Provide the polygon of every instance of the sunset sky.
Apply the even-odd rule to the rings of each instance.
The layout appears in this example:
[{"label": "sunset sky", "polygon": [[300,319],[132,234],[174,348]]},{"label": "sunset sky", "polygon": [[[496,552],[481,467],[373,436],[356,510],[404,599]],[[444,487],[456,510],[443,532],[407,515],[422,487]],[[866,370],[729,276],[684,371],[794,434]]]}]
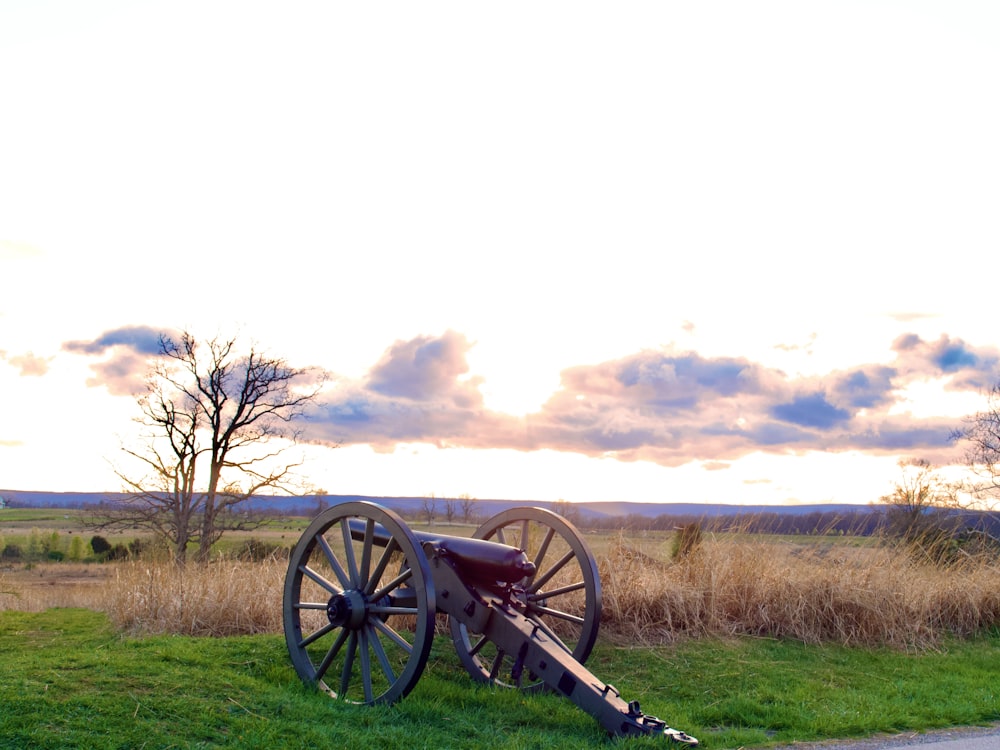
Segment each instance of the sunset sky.
[{"label": "sunset sky", "polygon": [[135,433],[135,395],[159,332],[187,329],[202,337],[235,334],[296,366],[323,368],[333,377],[305,428],[308,481],[334,494],[456,496],[534,500],[771,503],[870,502],[891,489],[900,457],[957,463],[962,451],[947,438],[1000,376],[997,259],[1000,255],[1000,5],[987,1],[397,3],[0,0],[0,489],[65,491],[118,490],[113,467]]}]

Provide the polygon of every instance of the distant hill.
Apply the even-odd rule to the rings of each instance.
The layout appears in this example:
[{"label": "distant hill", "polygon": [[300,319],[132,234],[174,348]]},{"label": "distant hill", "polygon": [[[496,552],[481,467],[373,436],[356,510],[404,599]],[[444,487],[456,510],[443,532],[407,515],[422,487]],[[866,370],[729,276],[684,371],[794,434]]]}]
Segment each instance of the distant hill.
[{"label": "distant hill", "polygon": [[[870,505],[846,504],[772,505],[755,505],[683,503],[591,502],[572,504],[582,518],[598,520],[634,516],[653,518],[664,515],[703,518],[708,518],[768,513],[799,516],[814,513],[832,513],[841,514],[870,512]],[[353,495],[298,496],[259,496],[250,502],[258,509],[271,509],[290,515],[311,515],[317,512],[320,502],[330,505],[345,501],[370,501],[400,512],[411,514],[420,512],[426,502],[424,497],[385,497]],[[0,490],[0,495],[11,507],[44,507],[83,508],[125,497],[122,493],[95,493]],[[552,507],[552,502],[494,499],[476,499],[475,504],[479,517],[488,516],[510,508],[527,506]],[[439,511],[450,498],[435,498]]]}]

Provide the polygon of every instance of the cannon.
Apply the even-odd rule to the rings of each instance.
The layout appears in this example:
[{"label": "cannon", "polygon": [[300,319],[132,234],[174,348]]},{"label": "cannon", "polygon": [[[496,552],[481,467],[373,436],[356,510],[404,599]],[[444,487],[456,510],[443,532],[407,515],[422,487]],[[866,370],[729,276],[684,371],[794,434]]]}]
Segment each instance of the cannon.
[{"label": "cannon", "polygon": [[291,552],[283,593],[283,625],[290,658],[300,678],[337,699],[358,704],[392,703],[406,696],[418,682],[428,659],[438,614],[447,615],[449,632],[461,663],[475,681],[526,691],[552,690],[569,698],[614,736],[661,735],[680,744],[695,746],[698,740],[641,711],[638,701],[627,701],[583,666],[599,634],[601,587],[595,559],[576,528],[559,515],[541,508],[516,508],[499,513],[482,524],[470,538],[413,530],[392,510],[367,501],[349,501],[332,506],[313,519]]}]

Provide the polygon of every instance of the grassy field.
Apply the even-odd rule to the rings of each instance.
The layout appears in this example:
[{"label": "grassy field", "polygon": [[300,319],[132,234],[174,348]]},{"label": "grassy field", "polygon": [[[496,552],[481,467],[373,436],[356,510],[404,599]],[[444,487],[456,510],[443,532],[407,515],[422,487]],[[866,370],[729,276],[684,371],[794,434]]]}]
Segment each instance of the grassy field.
[{"label": "grassy field", "polygon": [[[624,534],[588,534],[605,585],[601,638],[587,666],[649,712],[700,738],[705,748],[763,747],[800,741],[1000,721],[1000,573],[996,560],[969,560],[946,566],[927,565],[873,538],[707,535],[697,551],[673,561],[669,533]],[[0,747],[247,747],[300,746],[480,748],[501,736],[510,748],[609,747],[596,721],[562,698],[477,689],[460,666],[447,636],[438,636],[426,672],[414,692],[395,707],[362,709],[333,702],[299,684],[281,636],[281,595],[286,563],[280,556],[255,564],[226,557],[247,539],[232,536],[213,565],[179,571],[168,563],[144,559],[122,562],[6,562],[0,573]],[[0,514],[0,536],[7,540],[87,534],[75,513],[5,509]],[[281,547],[296,541],[307,520],[294,519],[275,523],[253,535]],[[447,533],[469,534],[473,528],[454,526]],[[653,746],[644,740],[628,743],[629,747]]]},{"label": "grassy field", "polygon": [[[438,638],[423,677],[409,697],[391,707],[358,707],[336,702],[301,685],[289,663],[282,637],[274,635],[204,638],[169,636],[126,637],[117,633],[104,614],[82,609],[54,609],[39,613],[0,612],[0,657],[6,677],[0,682],[0,748],[193,748],[214,747],[479,748],[501,742],[504,748],[665,747],[662,738],[611,742],[593,719],[556,695],[529,695],[474,686],[456,659],[448,639]],[[616,648],[602,642],[587,664],[593,672],[617,686],[625,698],[641,700],[643,709],[698,737],[707,750],[760,747],[802,741],[985,723],[1000,719],[995,675],[1000,671],[1000,633],[948,643],[944,649],[909,655],[893,649],[861,649],[830,645],[817,647],[775,639],[702,639],[654,649]]]}]

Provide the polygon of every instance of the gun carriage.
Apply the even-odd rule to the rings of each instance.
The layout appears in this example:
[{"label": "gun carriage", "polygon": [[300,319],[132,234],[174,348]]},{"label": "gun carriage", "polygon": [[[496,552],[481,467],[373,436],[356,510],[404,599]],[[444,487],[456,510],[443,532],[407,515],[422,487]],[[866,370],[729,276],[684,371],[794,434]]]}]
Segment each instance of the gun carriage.
[{"label": "gun carriage", "polygon": [[327,509],[312,521],[291,553],[283,594],[284,631],[291,659],[299,677],[338,699],[361,704],[390,703],[405,697],[417,683],[426,664],[434,635],[436,614],[445,613],[458,658],[474,680],[527,691],[548,689],[566,696],[615,736],[659,734],[685,745],[697,745],[696,739],[641,711],[638,701],[627,701],[583,666],[599,634],[601,590],[596,561],[578,531],[561,516],[541,508],[517,508],[499,513],[480,526],[471,538],[411,530],[395,512],[370,502],[345,502]]}]

